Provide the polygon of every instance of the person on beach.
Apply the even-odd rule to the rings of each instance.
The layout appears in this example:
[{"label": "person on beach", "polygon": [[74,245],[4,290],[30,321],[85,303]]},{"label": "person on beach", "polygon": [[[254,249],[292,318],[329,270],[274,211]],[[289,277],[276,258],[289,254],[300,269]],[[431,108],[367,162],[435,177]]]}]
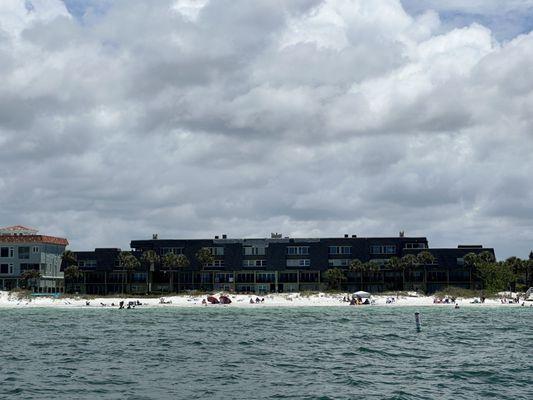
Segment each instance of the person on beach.
[{"label": "person on beach", "polygon": [[255,304],[254,300],[251,298],[250,299],[250,304]]},{"label": "person on beach", "polygon": [[124,301],[120,301],[119,304],[119,309],[123,309],[124,307]]}]

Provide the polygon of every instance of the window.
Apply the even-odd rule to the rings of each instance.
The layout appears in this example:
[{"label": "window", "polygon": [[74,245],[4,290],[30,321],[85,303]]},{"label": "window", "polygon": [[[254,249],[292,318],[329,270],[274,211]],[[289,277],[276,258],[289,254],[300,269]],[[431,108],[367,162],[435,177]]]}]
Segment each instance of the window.
[{"label": "window", "polygon": [[309,267],[310,265],[310,259],[287,259],[286,262],[287,267]]},{"label": "window", "polygon": [[21,262],[20,267],[21,272],[31,270],[40,270],[40,268],[39,264],[34,264],[22,263]]},{"label": "window", "polygon": [[463,266],[465,265],[464,258],[462,257],[458,258],[456,260],[458,266]]},{"label": "window", "polygon": [[95,260],[85,260],[85,267],[91,268],[95,268],[97,265],[97,261]]},{"label": "window", "polygon": [[39,250],[39,246],[33,246],[32,248],[32,252],[35,253],[39,253],[40,249]]},{"label": "window", "polygon": [[276,279],[275,273],[258,273],[256,276],[256,282],[259,283],[274,283]]},{"label": "window", "polygon": [[406,243],[405,245],[405,249],[422,249],[426,248],[426,247],[425,243]]},{"label": "window", "polygon": [[370,250],[371,254],[395,254],[396,252],[396,246],[394,245],[372,245],[371,247],[370,245]]},{"label": "window", "polygon": [[83,261],[78,261],[78,266],[80,267],[84,267],[85,265],[85,261],[81,260]]},{"label": "window", "polygon": [[351,259],[329,259],[328,262],[329,266],[336,267],[345,267],[350,265]]},{"label": "window", "polygon": [[236,276],[237,282],[248,283],[253,283],[255,279],[254,274],[252,273],[237,273]]},{"label": "window", "polygon": [[8,274],[8,264],[0,264],[0,273],[3,274]]},{"label": "window", "polygon": [[207,248],[211,253],[214,256],[223,256],[224,254],[224,247],[207,247]]},{"label": "window", "polygon": [[247,256],[250,255],[265,255],[266,253],[266,249],[265,247],[251,246],[247,246],[243,247],[243,254]]},{"label": "window", "polygon": [[290,255],[308,255],[309,253],[309,246],[290,246],[288,247],[287,248],[287,254]]},{"label": "window", "polygon": [[21,259],[29,259],[30,253],[30,248],[26,246],[23,246],[18,248],[18,258]]},{"label": "window", "polygon": [[164,247],[162,248],[161,249],[161,254],[164,255],[171,253],[178,255],[183,254],[183,248],[181,247]]},{"label": "window", "polygon": [[243,260],[243,267],[262,267],[266,265],[266,260],[262,259],[258,259],[256,260]]},{"label": "window", "polygon": [[208,264],[207,263],[207,267],[223,267],[224,265],[224,260],[214,260],[212,263]]},{"label": "window", "polygon": [[1,247],[0,250],[0,257],[3,258],[13,258],[14,254],[14,248],[12,247]]},{"label": "window", "polygon": [[351,254],[352,250],[351,246],[329,246],[329,254],[335,255],[336,254]]},{"label": "window", "polygon": [[9,269],[8,273],[11,274],[13,274],[13,264],[9,264]]}]

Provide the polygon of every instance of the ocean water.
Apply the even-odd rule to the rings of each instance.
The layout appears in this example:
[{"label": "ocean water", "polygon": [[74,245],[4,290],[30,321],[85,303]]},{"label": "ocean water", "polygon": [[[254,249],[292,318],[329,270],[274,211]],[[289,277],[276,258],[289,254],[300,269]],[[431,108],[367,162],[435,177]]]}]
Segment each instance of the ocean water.
[{"label": "ocean water", "polygon": [[377,307],[313,308],[269,308],[243,309],[228,307],[193,308],[111,309],[0,309],[1,344],[0,375],[0,399],[490,399],[533,399],[533,308],[421,308],[422,332],[415,331],[414,309]]}]

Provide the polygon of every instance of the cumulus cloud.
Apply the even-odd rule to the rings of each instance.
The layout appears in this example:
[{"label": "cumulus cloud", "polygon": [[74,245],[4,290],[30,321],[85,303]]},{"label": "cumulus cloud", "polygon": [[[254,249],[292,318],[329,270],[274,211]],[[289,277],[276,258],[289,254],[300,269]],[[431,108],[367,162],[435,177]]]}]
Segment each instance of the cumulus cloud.
[{"label": "cumulus cloud", "polygon": [[[128,247],[128,241],[158,232],[165,237],[204,237],[224,233],[234,236],[263,236],[274,230],[302,236],[351,234],[368,235],[394,235],[401,229],[412,235],[427,235],[434,246],[456,246],[459,241],[494,246],[499,256],[526,255],[533,244],[533,193],[531,189],[533,102],[533,34],[522,28],[521,34],[502,39],[484,17],[456,25],[448,16],[452,6],[457,14],[492,16],[491,2],[471,2],[467,10],[452,2],[426,2],[423,8],[397,0],[201,1],[176,0],[95,2],[88,0],[8,0],[0,4],[0,148],[0,220],[5,224],[32,224],[46,232],[67,235],[75,249],[109,246]],[[528,2],[508,2],[509,13],[531,8]]]}]

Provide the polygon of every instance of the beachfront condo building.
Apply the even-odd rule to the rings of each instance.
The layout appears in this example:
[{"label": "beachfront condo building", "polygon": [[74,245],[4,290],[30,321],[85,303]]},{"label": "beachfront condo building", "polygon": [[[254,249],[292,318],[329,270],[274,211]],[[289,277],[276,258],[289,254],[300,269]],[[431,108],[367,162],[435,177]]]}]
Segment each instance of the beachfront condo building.
[{"label": "beachfront condo building", "polygon": [[[232,292],[253,293],[315,291],[325,288],[324,275],[328,269],[335,268],[345,270],[347,279],[342,285],[345,290],[364,290],[372,292],[391,290],[417,290],[432,292],[448,286],[475,288],[480,284],[471,267],[465,264],[464,256],[469,253],[480,253],[486,251],[493,255],[495,250],[477,245],[467,245],[454,248],[429,248],[428,241],[425,237],[407,237],[402,233],[395,237],[359,237],[347,234],[336,238],[292,238],[273,233],[270,238],[235,239],[223,235],[208,239],[161,239],[156,235],[147,240],[134,240],[130,242],[131,252],[141,262],[134,270],[128,269],[119,261],[120,249],[96,249],[92,251],[74,252],[82,276],[67,280],[67,286],[71,285],[73,291],[90,294],[179,292],[196,290],[205,291],[223,290]],[[431,253],[432,259],[423,264],[417,263],[406,269],[392,268],[387,261],[393,257],[400,258],[409,254],[416,255],[424,251]],[[169,253],[185,256],[187,262],[179,267],[165,264],[162,260]],[[356,259],[364,263],[371,262],[374,268],[350,269],[351,262]],[[149,252],[156,255],[155,261],[143,261],[143,255]],[[200,260],[197,254],[204,248],[211,256]]]},{"label": "beachfront condo building", "polygon": [[[64,276],[61,269],[62,255],[68,243],[66,239],[52,236],[40,235],[36,229],[20,226],[11,226],[0,229],[0,290],[11,290],[23,287],[31,287],[35,292],[52,293],[63,291]],[[33,271],[39,272],[31,279],[25,279],[25,271]]]}]

